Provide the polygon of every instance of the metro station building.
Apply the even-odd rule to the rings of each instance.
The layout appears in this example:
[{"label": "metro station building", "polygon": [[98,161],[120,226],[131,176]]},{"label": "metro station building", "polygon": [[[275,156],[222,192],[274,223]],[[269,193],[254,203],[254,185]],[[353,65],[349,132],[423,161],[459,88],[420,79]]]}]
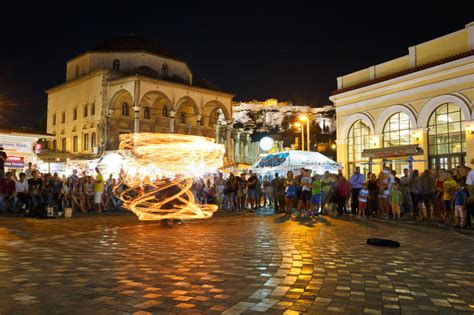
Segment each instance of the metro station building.
[{"label": "metro station building", "polygon": [[337,89],[330,98],[336,107],[337,127],[337,160],[343,165],[345,174],[350,174],[357,165],[366,173],[370,171],[378,173],[383,166],[388,166],[400,173],[403,169],[411,164],[413,168],[422,171],[426,169],[451,169],[459,165],[469,165],[474,155],[474,22],[470,22],[462,29],[447,35],[410,47],[407,55],[342,76],[337,78]]}]

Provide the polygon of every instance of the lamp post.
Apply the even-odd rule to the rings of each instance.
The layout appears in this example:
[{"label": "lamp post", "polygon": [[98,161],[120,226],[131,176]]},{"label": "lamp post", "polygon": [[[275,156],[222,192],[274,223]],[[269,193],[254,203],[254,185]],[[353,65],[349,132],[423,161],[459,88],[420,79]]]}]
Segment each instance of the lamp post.
[{"label": "lamp post", "polygon": [[[303,123],[306,122],[307,136],[307,151],[311,151],[310,148],[311,141],[310,140],[310,129],[309,122],[310,120],[307,115],[303,115],[299,118]],[[303,128],[302,126],[302,130],[303,132]]]},{"label": "lamp post", "polygon": [[303,152],[304,150],[304,128],[300,122],[297,122],[293,125],[298,128],[302,127],[301,128],[301,148]]}]

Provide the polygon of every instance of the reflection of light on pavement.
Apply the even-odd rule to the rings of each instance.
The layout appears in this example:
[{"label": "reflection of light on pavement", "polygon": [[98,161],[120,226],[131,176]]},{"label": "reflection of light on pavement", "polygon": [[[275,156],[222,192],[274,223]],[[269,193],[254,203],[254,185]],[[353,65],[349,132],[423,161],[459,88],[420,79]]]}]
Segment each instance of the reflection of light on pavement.
[{"label": "reflection of light on pavement", "polygon": [[[213,139],[203,137],[177,134],[140,133],[120,135],[120,150],[131,152],[127,162],[127,170],[129,177],[123,181],[127,188],[120,192],[116,189],[115,193],[123,201],[125,206],[136,214],[140,220],[182,219],[209,218],[218,209],[217,205],[197,205],[191,191],[192,181],[192,176],[199,176],[205,173],[214,171],[223,165],[223,159],[225,150],[223,144],[216,144]],[[166,174],[175,178],[151,181],[149,177]]]}]

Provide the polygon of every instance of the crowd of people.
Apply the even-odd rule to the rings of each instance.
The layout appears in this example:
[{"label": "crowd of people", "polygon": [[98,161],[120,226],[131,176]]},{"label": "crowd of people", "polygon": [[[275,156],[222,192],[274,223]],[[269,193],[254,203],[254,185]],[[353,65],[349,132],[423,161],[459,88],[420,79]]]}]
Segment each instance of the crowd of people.
[{"label": "crowd of people", "polygon": [[95,176],[83,174],[80,177],[75,169],[70,176],[58,176],[58,174],[42,173],[32,167],[30,162],[28,168],[23,172],[17,174],[15,170],[4,173],[4,178],[0,178],[0,212],[8,212],[20,215],[26,215],[37,216],[45,214],[49,207],[55,214],[63,212],[64,208],[69,207],[76,211],[85,212],[101,212],[105,210],[114,211],[119,210],[118,200],[112,194],[113,188],[116,183],[111,177],[105,182],[99,169],[95,168]]},{"label": "crowd of people", "polygon": [[[348,215],[359,217],[374,217],[388,219],[408,219],[433,221],[446,226],[471,227],[471,218],[474,211],[474,171],[467,167],[461,166],[453,170],[425,171],[421,174],[416,170],[403,169],[403,175],[399,177],[395,171],[385,168],[378,174],[372,173],[364,175],[357,166],[348,180],[340,171],[337,175],[326,172],[322,175],[312,174],[311,170],[302,168],[294,172],[289,170],[284,178],[278,174],[262,176],[249,171],[238,176],[230,173],[226,179],[222,173],[194,178],[191,188],[195,201],[204,204],[217,204],[220,209],[234,212],[253,211],[262,207],[273,208],[277,212],[296,217],[316,217],[322,214],[331,214],[335,216]],[[36,215],[51,207],[57,214],[67,207],[76,212],[85,212],[120,211],[122,203],[114,192],[119,191],[125,186],[122,173],[117,180],[110,175],[106,181],[97,167],[91,176],[74,170],[70,176],[58,176],[58,174],[41,173],[33,168],[30,162],[28,169],[18,174],[14,171],[0,172],[0,212],[11,212],[16,214]],[[144,184],[143,188],[145,192],[148,186]]]},{"label": "crowd of people", "polygon": [[474,171],[463,165],[452,170],[424,171],[421,175],[417,169],[411,172],[407,169],[403,169],[403,174],[400,178],[395,171],[385,167],[378,175],[374,173],[362,174],[359,167],[355,168],[354,172],[348,180],[341,172],[335,174],[313,175],[311,170],[302,168],[294,173],[290,170],[283,178],[277,173],[271,178],[267,176],[257,176],[250,171],[236,176],[232,174],[225,180],[221,177],[214,181],[215,185],[210,182],[192,188],[196,196],[205,195],[207,199],[216,197],[219,205],[224,209],[237,212],[247,210],[253,211],[260,207],[272,207],[278,212],[282,212],[299,217],[306,216],[317,216],[321,214],[350,215],[357,217],[374,217],[388,219],[409,219],[435,221],[444,226],[471,227],[471,218],[474,211]]}]

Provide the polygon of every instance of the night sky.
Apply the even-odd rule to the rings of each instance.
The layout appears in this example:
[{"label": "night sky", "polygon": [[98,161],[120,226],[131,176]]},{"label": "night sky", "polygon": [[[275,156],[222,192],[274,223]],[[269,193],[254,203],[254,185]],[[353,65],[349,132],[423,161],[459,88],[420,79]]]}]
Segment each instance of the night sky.
[{"label": "night sky", "polygon": [[281,6],[279,2],[239,1],[201,2],[169,1],[170,7],[160,6],[160,0],[154,6],[143,1],[111,2],[106,5],[101,2],[73,1],[54,6],[39,1],[35,4],[18,1],[2,3],[0,23],[1,36],[0,57],[0,127],[36,126],[41,115],[46,111],[47,101],[44,90],[64,82],[66,61],[109,37],[134,33],[152,38],[178,58],[188,61],[195,80],[204,78],[210,80],[223,90],[235,94],[235,100],[265,99],[270,97],[292,101],[298,105],[323,106],[331,103],[328,98],[336,86],[336,77],[375,64],[407,54],[408,47],[460,29],[474,18],[471,10],[462,10],[454,3],[445,2],[441,5],[428,2],[419,7],[412,1],[383,2],[385,7],[354,1],[352,6],[311,6],[312,2],[287,1]]}]

